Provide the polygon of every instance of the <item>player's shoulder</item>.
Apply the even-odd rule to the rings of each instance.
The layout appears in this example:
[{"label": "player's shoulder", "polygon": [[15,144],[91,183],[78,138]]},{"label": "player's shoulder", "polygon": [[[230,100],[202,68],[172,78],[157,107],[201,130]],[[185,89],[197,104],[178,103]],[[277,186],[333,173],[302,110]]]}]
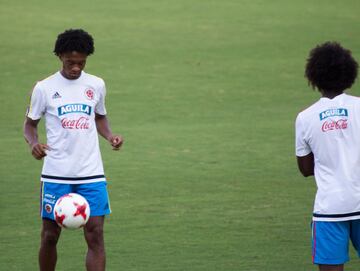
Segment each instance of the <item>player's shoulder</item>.
[{"label": "player's shoulder", "polygon": [[314,112],[318,111],[318,110],[320,106],[320,100],[319,100],[307,107],[302,109],[297,115],[297,119],[302,118],[306,118],[308,116],[312,116]]},{"label": "player's shoulder", "polygon": [[346,94],[344,94],[343,97],[343,99],[350,103],[360,104],[360,97],[352,95]]},{"label": "player's shoulder", "polygon": [[92,74],[87,73],[83,71],[83,72],[82,76],[83,75],[87,82],[92,82],[93,84],[100,85],[100,86],[105,85],[105,84],[104,80],[100,77]]},{"label": "player's shoulder", "polygon": [[57,74],[60,72],[56,72],[56,73],[50,75],[44,78],[37,81],[35,85],[35,87],[37,87],[41,88],[53,83],[57,79],[59,75]]},{"label": "player's shoulder", "polygon": [[31,97],[34,92],[40,93],[44,93],[44,92],[47,88],[48,85],[53,81],[56,76],[56,73],[53,74],[48,76],[35,82],[32,89],[31,90],[29,94],[30,94]]}]

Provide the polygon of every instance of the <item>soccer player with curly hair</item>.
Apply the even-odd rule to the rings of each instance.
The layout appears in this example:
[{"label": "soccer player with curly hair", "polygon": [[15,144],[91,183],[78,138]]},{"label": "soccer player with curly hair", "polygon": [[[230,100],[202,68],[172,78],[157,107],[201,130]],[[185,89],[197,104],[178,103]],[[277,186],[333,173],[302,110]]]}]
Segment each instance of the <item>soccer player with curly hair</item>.
[{"label": "soccer player with curly hair", "polygon": [[[105,271],[105,253],[103,232],[104,218],[110,211],[108,195],[98,139],[98,133],[107,140],[114,150],[119,150],[123,142],[123,137],[112,133],[106,115],[105,100],[106,90],[104,81],[100,78],[84,72],[86,61],[88,56],[94,53],[94,42],[92,36],[82,29],[70,29],[58,35],[55,45],[54,52],[61,62],[61,70],[38,82],[32,92],[30,104],[24,124],[24,136],[31,149],[32,156],[36,159],[40,160],[44,158],[44,162],[41,177],[41,215],[42,219],[41,242],[39,253],[39,263],[41,271],[50,271],[55,270],[57,258],[57,244],[61,231],[55,220],[53,213],[54,206],[58,198],[65,194],[72,193],[77,193],[85,197],[89,203],[91,212],[90,217],[84,228],[84,234],[88,249],[86,257],[86,267],[88,271]],[[43,116],[45,120],[47,140],[45,145],[38,140],[38,123]]]},{"label": "soccer player with curly hair", "polygon": [[312,249],[313,263],[319,265],[319,271],[339,271],[344,270],[344,265],[349,259],[348,251],[350,239],[360,257],[360,98],[346,94],[345,91],[351,87],[357,78],[358,64],[349,50],[344,48],[338,42],[326,42],[311,50],[306,66],[305,75],[310,85],[321,93],[321,98],[305,110],[298,114],[296,121],[296,153],[299,170],[306,177],[314,175],[317,186],[317,191],[314,206],[312,224]]}]

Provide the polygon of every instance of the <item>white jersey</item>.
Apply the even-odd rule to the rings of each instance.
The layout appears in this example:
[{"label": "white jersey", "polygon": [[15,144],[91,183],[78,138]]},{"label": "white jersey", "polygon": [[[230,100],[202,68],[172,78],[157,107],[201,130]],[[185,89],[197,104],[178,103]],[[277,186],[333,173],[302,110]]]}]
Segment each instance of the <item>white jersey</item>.
[{"label": "white jersey", "polygon": [[30,105],[27,117],[37,121],[44,115],[47,138],[47,143],[50,149],[44,159],[41,180],[45,182],[62,183],[84,183],[100,181],[105,181],[103,166],[99,146],[97,130],[95,120],[95,113],[102,115],[106,115],[106,111],[104,103],[106,91],[104,82],[101,78],[88,74],[83,71],[78,79],[73,80],[69,80],[64,77],[58,72],[41,81],[36,84],[32,93]]},{"label": "white jersey", "polygon": [[323,97],[317,102],[299,114],[296,120],[296,155],[299,157],[305,156],[311,152],[314,154],[314,161],[315,165],[314,174],[318,190],[316,196],[314,206],[313,220],[318,221],[343,221],[356,219],[360,219],[360,98],[345,94],[341,94],[332,99]]}]

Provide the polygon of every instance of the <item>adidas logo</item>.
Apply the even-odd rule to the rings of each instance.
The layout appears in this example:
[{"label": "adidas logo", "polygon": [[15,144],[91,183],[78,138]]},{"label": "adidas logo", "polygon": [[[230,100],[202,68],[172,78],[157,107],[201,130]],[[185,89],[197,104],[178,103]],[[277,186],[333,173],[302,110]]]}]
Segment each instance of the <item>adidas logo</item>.
[{"label": "adidas logo", "polygon": [[52,99],[62,98],[61,97],[61,95],[57,92],[55,92],[52,97]]}]

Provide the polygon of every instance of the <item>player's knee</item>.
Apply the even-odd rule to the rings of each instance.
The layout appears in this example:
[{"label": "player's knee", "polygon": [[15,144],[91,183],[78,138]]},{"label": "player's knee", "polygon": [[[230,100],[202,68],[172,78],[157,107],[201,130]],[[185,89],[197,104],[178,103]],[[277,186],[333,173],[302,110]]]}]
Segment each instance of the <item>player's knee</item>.
[{"label": "player's knee", "polygon": [[56,246],[57,243],[59,239],[60,234],[60,230],[43,230],[41,235],[42,243],[46,245],[55,246]]},{"label": "player's knee", "polygon": [[96,226],[94,227],[93,227],[85,229],[85,237],[89,247],[93,248],[94,249],[100,249],[98,250],[104,249],[103,231],[103,227],[101,226]]}]

